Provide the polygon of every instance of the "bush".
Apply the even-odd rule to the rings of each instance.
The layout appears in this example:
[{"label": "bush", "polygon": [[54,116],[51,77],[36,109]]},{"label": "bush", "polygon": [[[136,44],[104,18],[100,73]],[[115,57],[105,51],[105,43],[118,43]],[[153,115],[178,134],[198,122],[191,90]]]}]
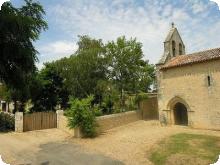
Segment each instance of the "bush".
[{"label": "bush", "polygon": [[95,113],[91,105],[91,103],[93,100],[93,96],[88,96],[90,97],[81,100],[72,98],[70,100],[70,108],[67,110],[66,115],[68,119],[68,126],[73,129],[74,128],[78,127],[80,128],[82,132],[84,137],[92,137],[96,136],[96,126],[97,126],[95,117]]},{"label": "bush", "polygon": [[102,110],[100,109],[98,105],[95,105],[93,110],[95,114],[95,116],[102,116],[103,114]]},{"label": "bush", "polygon": [[15,120],[14,116],[6,113],[0,112],[0,132],[2,132],[13,131],[14,129],[15,124]]}]

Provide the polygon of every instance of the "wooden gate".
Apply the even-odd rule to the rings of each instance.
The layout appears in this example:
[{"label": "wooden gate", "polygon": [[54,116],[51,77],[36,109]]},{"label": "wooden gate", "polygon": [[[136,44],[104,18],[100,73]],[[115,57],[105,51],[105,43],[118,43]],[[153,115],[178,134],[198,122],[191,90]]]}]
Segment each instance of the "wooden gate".
[{"label": "wooden gate", "polygon": [[57,117],[56,113],[52,112],[36,112],[38,113],[26,114],[24,115],[23,122],[23,131],[26,132],[26,131],[39,130],[44,129],[57,128]]}]

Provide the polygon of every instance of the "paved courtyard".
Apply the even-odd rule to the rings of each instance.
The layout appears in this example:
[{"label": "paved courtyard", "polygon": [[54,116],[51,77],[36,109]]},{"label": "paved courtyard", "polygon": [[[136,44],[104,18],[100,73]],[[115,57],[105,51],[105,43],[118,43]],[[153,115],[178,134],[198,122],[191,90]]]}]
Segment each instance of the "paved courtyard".
[{"label": "paved courtyard", "polygon": [[110,130],[98,137],[93,139],[77,139],[73,138],[69,135],[61,130],[55,129],[36,131],[17,134],[19,133],[0,134],[0,154],[6,162],[13,165],[22,164],[30,164],[57,165],[55,164],[81,165],[88,164],[93,165],[113,165],[126,164],[130,165],[141,164],[149,165],[153,164],[147,158],[151,150],[151,148],[164,138],[181,132],[212,135],[220,137],[220,131],[198,130],[180,126],[162,127],[159,125],[157,121],[140,121]]}]

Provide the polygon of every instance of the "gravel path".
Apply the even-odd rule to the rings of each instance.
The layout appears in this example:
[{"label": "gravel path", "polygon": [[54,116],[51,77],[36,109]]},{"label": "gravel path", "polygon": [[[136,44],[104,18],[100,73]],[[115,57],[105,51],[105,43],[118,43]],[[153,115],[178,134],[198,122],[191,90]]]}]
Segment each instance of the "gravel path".
[{"label": "gravel path", "polygon": [[187,127],[175,126],[170,126],[164,127],[160,126],[157,121],[140,121],[133,123],[120,127],[107,131],[106,133],[94,139],[72,139],[72,142],[76,143],[91,151],[104,154],[107,156],[114,158],[112,159],[117,159],[129,165],[140,165],[144,164],[145,165],[152,164],[147,158],[147,156],[151,150],[151,148],[158,143],[162,139],[175,134],[186,132],[184,133],[205,134],[212,135],[220,137],[220,131],[216,131],[202,130],[191,129]]},{"label": "gravel path", "polygon": [[57,129],[52,129],[48,130],[45,130],[28,132],[24,133],[14,133],[0,134],[0,154],[5,162],[9,163],[12,165],[89,165],[119,165],[124,163],[113,159],[106,156],[102,154],[98,154],[94,152],[89,152],[85,150],[80,146],[76,144],[69,141],[70,138],[69,135],[62,131]]},{"label": "gravel path", "polygon": [[22,133],[16,133],[0,134],[0,155],[2,155],[4,160],[12,165],[22,164],[26,164],[30,163],[32,165],[44,164],[55,165],[66,165],[85,165],[89,164],[92,165],[118,165],[123,163],[129,165],[150,165],[152,164],[147,158],[152,148],[162,139],[177,133],[183,133],[206,134],[220,137],[220,131],[197,130],[179,126],[171,126],[163,127],[156,121],[139,121],[124,126],[109,130],[102,135],[92,139],[79,139],[73,138],[68,134],[60,130],[56,129],[45,130]]}]

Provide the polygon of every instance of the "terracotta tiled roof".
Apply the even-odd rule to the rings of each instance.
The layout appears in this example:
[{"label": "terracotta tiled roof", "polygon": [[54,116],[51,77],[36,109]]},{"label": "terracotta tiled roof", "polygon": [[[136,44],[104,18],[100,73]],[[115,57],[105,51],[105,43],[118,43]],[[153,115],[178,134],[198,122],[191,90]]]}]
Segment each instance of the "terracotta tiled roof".
[{"label": "terracotta tiled roof", "polygon": [[161,69],[166,69],[180,66],[187,65],[195,63],[199,63],[216,59],[220,59],[220,48],[214,48],[216,49],[205,50],[207,51],[202,51],[191,54],[185,55],[181,55],[176,57],[172,59],[161,67]]}]

